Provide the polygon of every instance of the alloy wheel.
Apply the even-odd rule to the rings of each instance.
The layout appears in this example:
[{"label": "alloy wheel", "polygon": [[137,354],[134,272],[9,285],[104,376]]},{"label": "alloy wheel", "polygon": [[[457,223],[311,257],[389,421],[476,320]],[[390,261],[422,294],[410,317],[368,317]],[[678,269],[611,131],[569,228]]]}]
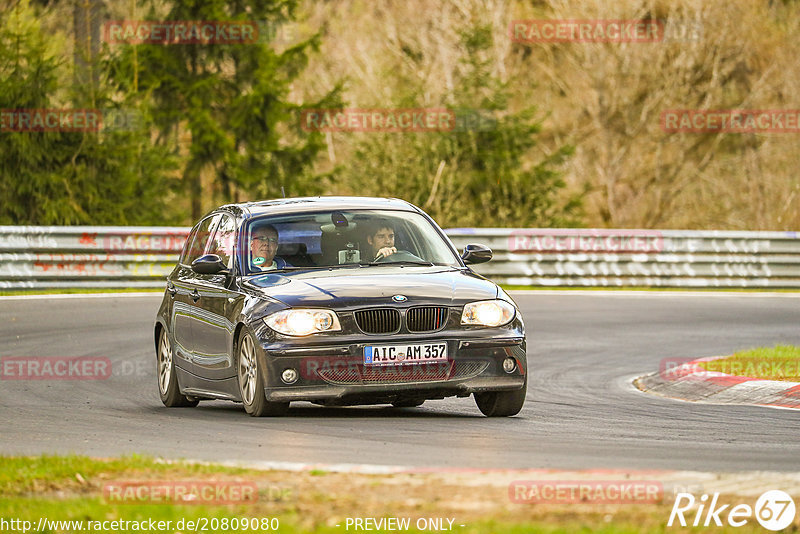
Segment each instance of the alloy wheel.
[{"label": "alloy wheel", "polygon": [[243,401],[249,405],[253,403],[255,397],[257,377],[257,367],[255,350],[252,339],[249,335],[245,335],[242,340],[238,366],[239,379]]},{"label": "alloy wheel", "polygon": [[169,341],[167,332],[165,328],[162,328],[159,343],[158,371],[159,373],[159,387],[162,394],[166,394],[170,382],[172,370],[172,350]]}]

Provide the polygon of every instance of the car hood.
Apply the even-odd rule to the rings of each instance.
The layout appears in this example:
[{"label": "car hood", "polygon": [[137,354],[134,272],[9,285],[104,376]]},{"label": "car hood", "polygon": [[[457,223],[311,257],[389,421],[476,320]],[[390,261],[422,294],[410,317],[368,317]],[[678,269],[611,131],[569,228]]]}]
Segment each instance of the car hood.
[{"label": "car hood", "polygon": [[392,267],[343,268],[321,271],[302,271],[259,275],[248,280],[245,285],[264,295],[293,307],[321,307],[341,309],[383,304],[396,304],[392,297],[399,295],[406,297],[398,305],[414,305],[431,304],[451,306],[459,306],[471,301],[496,298],[499,288],[492,282],[470,271],[439,267]]}]

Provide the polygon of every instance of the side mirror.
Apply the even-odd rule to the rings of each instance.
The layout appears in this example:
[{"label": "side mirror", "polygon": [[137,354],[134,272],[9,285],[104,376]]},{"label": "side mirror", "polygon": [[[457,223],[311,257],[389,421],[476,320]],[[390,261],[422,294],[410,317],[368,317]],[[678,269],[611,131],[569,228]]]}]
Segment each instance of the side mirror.
[{"label": "side mirror", "polygon": [[492,259],[493,254],[490,248],[484,245],[478,244],[469,244],[465,246],[461,259],[467,264],[477,264],[487,262]]},{"label": "side mirror", "polygon": [[214,254],[208,254],[198,258],[192,262],[191,267],[195,273],[208,275],[221,274],[226,274],[229,272],[226,266],[218,255]]}]

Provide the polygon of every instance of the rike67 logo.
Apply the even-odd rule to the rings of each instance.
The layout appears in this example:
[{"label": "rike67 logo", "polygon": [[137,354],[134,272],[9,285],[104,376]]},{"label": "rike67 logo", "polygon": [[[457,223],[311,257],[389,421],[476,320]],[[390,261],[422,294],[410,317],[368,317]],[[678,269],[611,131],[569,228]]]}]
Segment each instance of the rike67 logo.
[{"label": "rike67 logo", "polygon": [[692,526],[721,526],[725,523],[732,527],[742,527],[754,518],[763,527],[772,531],[776,531],[784,529],[793,523],[796,511],[794,500],[786,492],[779,490],[771,490],[762,494],[757,500],[754,507],[747,504],[721,504],[719,493],[714,493],[709,500],[709,495],[703,494],[698,500],[690,493],[678,493],[666,526],[671,527],[677,521],[680,526],[687,527],[687,518]]}]

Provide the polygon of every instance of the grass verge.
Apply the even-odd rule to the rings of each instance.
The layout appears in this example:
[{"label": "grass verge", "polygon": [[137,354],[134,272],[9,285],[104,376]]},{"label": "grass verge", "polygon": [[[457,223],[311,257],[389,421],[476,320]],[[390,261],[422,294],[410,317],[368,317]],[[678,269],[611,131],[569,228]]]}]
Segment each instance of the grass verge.
[{"label": "grass verge", "polygon": [[789,345],[777,345],[770,348],[762,347],[738,352],[729,357],[700,363],[701,367],[709,371],[720,372],[733,375],[768,380],[773,380],[795,382],[800,382],[800,347]]},{"label": "grass verge", "polygon": [[[76,523],[47,524],[49,532],[84,531],[99,531],[130,532],[272,532],[293,533],[327,533],[364,531],[347,525],[347,518],[408,518],[412,533],[420,519],[437,521],[442,528],[428,528],[421,531],[451,531],[467,534],[508,532],[595,533],[681,532],[686,529],[665,527],[672,506],[672,494],[659,504],[519,504],[510,502],[508,481],[488,478],[480,483],[470,473],[402,473],[390,475],[368,475],[348,473],[267,471],[183,463],[167,463],[151,458],[135,456],[103,460],[77,456],[44,456],[36,457],[0,457],[0,519],[29,521],[34,532],[41,518],[51,521],[80,521]],[[239,484],[255,485],[257,498],[226,505],[183,501],[152,502],[145,493],[129,492],[126,500],[112,497],[108,490],[126,481],[155,487],[196,482],[217,487]],[[714,531],[749,532],[756,529],[728,528]],[[258,528],[241,528],[242,518]],[[231,528],[235,517],[240,528]],[[142,522],[149,522],[150,528],[141,528]]]}]

